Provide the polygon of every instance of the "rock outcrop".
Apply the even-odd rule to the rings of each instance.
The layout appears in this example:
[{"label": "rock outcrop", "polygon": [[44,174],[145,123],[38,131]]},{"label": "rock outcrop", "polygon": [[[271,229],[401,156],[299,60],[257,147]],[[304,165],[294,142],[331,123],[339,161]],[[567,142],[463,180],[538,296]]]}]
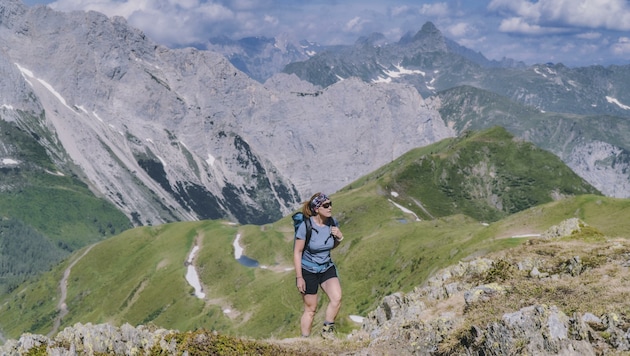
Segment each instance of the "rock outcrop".
[{"label": "rock outcrop", "polygon": [[[609,273],[615,268],[627,270],[628,255],[622,251],[629,246],[624,242],[610,241],[597,247],[583,246],[583,257],[577,255],[558,263],[543,257],[545,248],[538,244],[550,244],[551,250],[555,249],[554,240],[579,233],[585,224],[578,219],[570,219],[552,228],[539,241],[531,243],[541,256],[532,258],[527,252],[508,259],[504,256],[494,259],[483,258],[460,263],[436,274],[424,285],[407,294],[397,293],[384,298],[378,308],[369,314],[359,335],[370,340],[369,352],[361,353],[366,355],[375,350],[396,350],[403,354],[454,354],[513,355],[517,354],[540,355],[593,355],[630,352],[630,323],[621,315],[623,311],[612,305],[601,305],[599,314],[587,311],[566,311],[568,306],[552,304],[549,300],[540,300],[534,304],[521,306],[530,292],[520,285],[521,281],[535,288],[547,288],[552,294],[559,293],[555,300],[559,304],[566,304],[563,299],[568,298],[583,298],[570,285],[588,283],[602,272]],[[473,309],[485,305],[490,306],[484,311],[487,322],[476,319]],[[601,256],[605,252],[607,263],[592,264],[593,254]],[[601,293],[601,303],[607,304],[607,293]],[[488,310],[494,310],[498,315],[488,315]],[[607,288],[596,284],[592,288]],[[604,274],[601,278],[608,280],[609,276]],[[501,313],[511,307],[515,310]],[[581,282],[580,277],[589,282]]]},{"label": "rock outcrop", "polygon": [[94,325],[89,323],[84,325],[80,324],[64,329],[53,338],[35,334],[24,334],[17,340],[8,340],[0,349],[0,355],[25,355],[37,349],[46,350],[47,355],[70,355],[85,354],[89,355],[100,354],[129,355],[137,355],[148,354],[150,350],[156,348],[169,355],[174,354],[176,347],[175,340],[170,341],[165,338],[176,332],[163,329],[151,328],[144,326],[134,327],[128,324],[124,324],[120,328],[105,324]]}]

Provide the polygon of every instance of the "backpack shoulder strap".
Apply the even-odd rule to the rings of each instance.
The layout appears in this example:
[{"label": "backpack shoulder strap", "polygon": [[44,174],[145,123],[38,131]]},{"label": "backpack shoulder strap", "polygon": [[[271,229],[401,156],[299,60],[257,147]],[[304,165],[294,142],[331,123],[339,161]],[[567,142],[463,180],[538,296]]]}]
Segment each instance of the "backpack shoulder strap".
[{"label": "backpack shoulder strap", "polygon": [[310,218],[311,217],[305,217],[304,221],[306,229],[305,245],[305,249],[308,248],[308,247],[312,233],[312,224]]}]

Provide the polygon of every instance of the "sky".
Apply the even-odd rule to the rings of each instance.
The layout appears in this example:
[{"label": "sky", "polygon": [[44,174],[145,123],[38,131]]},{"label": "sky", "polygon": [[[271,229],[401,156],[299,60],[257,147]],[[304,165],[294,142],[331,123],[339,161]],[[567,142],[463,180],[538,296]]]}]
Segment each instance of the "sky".
[{"label": "sky", "polygon": [[416,33],[428,21],[433,22],[443,35],[470,49],[480,52],[488,59],[512,58],[530,65],[538,63],[562,63],[571,67],[595,65],[630,64],[630,0],[452,0],[436,1],[402,0],[144,0],[23,0],[26,5],[45,4],[58,11],[95,10],[110,16],[122,16],[133,26],[140,29],[153,41],[172,48],[204,43],[211,37],[224,36],[233,39],[255,36],[276,37],[282,35],[326,45],[337,44],[353,44],[358,38],[376,32],[382,33],[392,43],[408,32]]}]

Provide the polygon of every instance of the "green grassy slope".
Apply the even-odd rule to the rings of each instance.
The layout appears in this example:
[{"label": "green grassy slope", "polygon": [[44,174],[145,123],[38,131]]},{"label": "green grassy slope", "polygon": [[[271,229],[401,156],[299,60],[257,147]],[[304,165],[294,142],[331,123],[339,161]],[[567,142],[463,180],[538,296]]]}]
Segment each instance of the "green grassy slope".
[{"label": "green grassy slope", "polygon": [[[60,296],[57,288],[65,269],[75,261],[68,282],[68,315],[63,318],[62,327],[79,322],[149,324],[182,330],[215,329],[227,334],[260,338],[297,336],[302,304],[294,286],[295,273],[292,269],[292,224],[288,216],[274,223],[262,226],[238,226],[220,221],[179,223],[133,229],[99,243],[90,249],[84,257],[79,258],[84,251],[79,251],[36,281],[29,282],[2,300],[0,306],[0,328],[7,337],[16,337],[25,331],[46,334],[53,328]],[[624,218],[630,211],[630,201],[593,195],[581,195],[530,207],[486,225],[454,208],[451,214],[432,208],[442,196],[429,199],[423,194],[437,188],[418,187],[435,184],[430,179],[402,179],[420,157],[426,157],[431,149],[436,157],[448,157],[453,147],[465,143],[448,140],[431,147],[415,151],[356,182],[332,196],[335,203],[333,213],[339,220],[346,239],[333,253],[333,257],[339,268],[344,293],[343,306],[337,322],[342,333],[360,327],[349,319],[349,315],[366,315],[377,306],[383,296],[401,291],[406,292],[425,282],[430,275],[439,269],[467,259],[519,245],[528,239],[511,237],[539,233],[568,218],[578,217],[607,235],[626,237],[630,222]],[[195,263],[206,291],[205,301],[195,297],[193,289],[186,281],[186,260],[195,243],[200,247]],[[239,234],[245,255],[258,261],[261,266],[256,268],[245,267],[235,260],[233,242]],[[421,201],[433,218],[423,216],[415,201]],[[484,136],[489,143],[495,135],[486,134],[470,136],[477,140]],[[421,220],[400,207],[401,205],[421,214]],[[540,189],[548,192],[558,189],[554,184]],[[451,206],[463,206],[463,202],[451,198]],[[314,322],[322,323],[321,307]],[[536,180],[537,185],[554,180]]]},{"label": "green grassy slope", "polygon": [[530,143],[517,140],[503,128],[494,127],[480,132],[468,132],[460,137],[447,140],[411,151],[352,185],[362,184],[367,180],[378,179],[385,190],[397,193],[401,196],[393,199],[424,218],[442,217],[461,213],[481,221],[494,221],[532,206],[548,202],[560,196],[583,194],[599,194],[599,192],[568,168],[560,159],[546,151],[537,148]]},{"label": "green grassy slope", "polygon": [[70,174],[61,174],[38,140],[41,136],[32,132],[27,132],[11,123],[0,119],[0,142],[5,150],[0,153],[18,163],[0,166],[0,259],[0,295],[11,290],[26,279],[48,269],[70,253],[89,244],[119,233],[131,227],[130,222],[123,213],[104,199],[95,196],[85,184]]}]

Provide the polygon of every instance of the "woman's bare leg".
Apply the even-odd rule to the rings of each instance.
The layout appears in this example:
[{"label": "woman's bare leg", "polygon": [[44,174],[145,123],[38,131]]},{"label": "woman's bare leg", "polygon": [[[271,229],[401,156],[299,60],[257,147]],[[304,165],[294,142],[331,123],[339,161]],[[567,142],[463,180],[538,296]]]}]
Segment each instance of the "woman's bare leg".
[{"label": "woman's bare leg", "polygon": [[329,299],[329,303],[326,310],[325,317],[325,322],[334,322],[337,315],[340,309],[342,296],[342,292],[340,283],[338,278],[337,277],[326,280],[321,286],[323,290],[327,295]]},{"label": "woman's bare leg", "polygon": [[304,311],[301,320],[301,328],[302,336],[309,336],[311,331],[312,324],[317,307],[317,294],[303,294],[304,307]]}]

